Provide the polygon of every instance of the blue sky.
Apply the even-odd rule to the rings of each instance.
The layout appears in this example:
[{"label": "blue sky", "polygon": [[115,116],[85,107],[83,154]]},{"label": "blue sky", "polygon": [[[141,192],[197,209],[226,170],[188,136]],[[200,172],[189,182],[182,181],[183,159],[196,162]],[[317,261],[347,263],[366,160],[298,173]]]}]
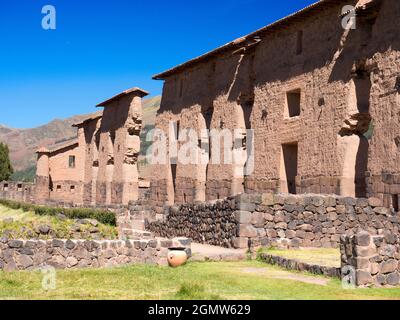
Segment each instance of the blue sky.
[{"label": "blue sky", "polygon": [[[45,0],[21,0],[17,1],[0,1],[0,123],[14,128],[28,128],[44,124],[56,118],[64,118],[77,114],[94,112],[96,104],[130,87],[139,86],[155,95],[161,94],[162,82],[151,80],[151,76],[251,32],[310,4],[316,0],[202,0],[149,0],[145,1],[127,0]],[[57,30],[42,30],[42,7],[48,4],[55,6],[57,13]]]}]

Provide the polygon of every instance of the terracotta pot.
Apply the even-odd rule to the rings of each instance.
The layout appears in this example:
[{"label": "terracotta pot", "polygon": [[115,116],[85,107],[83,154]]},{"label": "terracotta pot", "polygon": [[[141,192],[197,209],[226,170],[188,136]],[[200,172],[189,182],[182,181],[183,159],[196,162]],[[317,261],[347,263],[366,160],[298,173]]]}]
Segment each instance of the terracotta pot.
[{"label": "terracotta pot", "polygon": [[168,254],[168,261],[170,266],[173,267],[178,267],[183,265],[187,262],[188,258],[186,252],[182,250],[170,250]]}]

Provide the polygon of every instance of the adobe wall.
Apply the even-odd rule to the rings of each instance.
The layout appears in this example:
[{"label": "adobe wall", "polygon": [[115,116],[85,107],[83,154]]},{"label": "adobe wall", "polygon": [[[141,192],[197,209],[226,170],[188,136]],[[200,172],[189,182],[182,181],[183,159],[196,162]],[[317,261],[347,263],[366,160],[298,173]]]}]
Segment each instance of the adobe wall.
[{"label": "adobe wall", "polygon": [[4,181],[0,183],[0,199],[10,200],[24,202],[34,202],[36,196],[35,187],[34,183],[14,182]]},{"label": "adobe wall", "polygon": [[190,251],[190,243],[187,239],[159,240],[138,240],[116,241],[112,240],[96,241],[72,240],[59,240],[57,239],[45,241],[39,240],[14,240],[0,239],[0,270],[8,271],[23,270],[33,270],[49,266],[59,269],[96,268],[113,267],[122,265],[135,264],[168,265],[167,259],[168,249],[173,248],[182,248]]},{"label": "adobe wall", "polygon": [[354,234],[361,230],[366,230],[372,234],[377,235],[387,231],[398,234],[400,229],[399,220],[400,216],[391,209],[383,207],[380,199],[370,198],[370,199],[342,197],[331,195],[290,195],[265,193],[267,194],[246,194],[207,204],[184,205],[170,207],[163,221],[151,223],[147,229],[158,235],[166,237],[183,236],[191,238],[198,242],[229,247],[242,248],[265,246],[274,246],[295,248],[302,247],[315,247],[338,248],[340,243],[340,236],[344,234]]},{"label": "adobe wall", "polygon": [[[180,121],[180,128],[240,128],[244,127],[254,129],[255,143],[255,172],[244,180],[246,192],[287,192],[286,173],[284,167],[282,145],[298,143],[298,170],[295,183],[297,193],[332,193],[355,197],[375,196],[383,200],[382,192],[376,192],[378,185],[366,190],[366,176],[380,176],[382,172],[400,173],[398,146],[400,128],[396,125],[399,111],[397,83],[399,71],[399,40],[396,36],[399,22],[397,18],[400,8],[398,1],[390,0],[383,2],[373,26],[360,13],[357,28],[348,32],[343,29],[338,15],[344,4],[354,4],[358,1],[345,1],[332,5],[328,5],[310,17],[298,20],[282,29],[263,35],[259,44],[247,49],[246,54],[234,54],[230,51],[165,78],[162,102],[155,126],[167,132],[169,121]],[[207,200],[221,198],[241,192],[241,177],[235,177],[232,165],[210,165],[205,169],[198,166],[177,164],[175,186],[170,164],[154,166],[155,177],[152,182],[152,199],[156,204],[193,202],[200,190],[206,189],[205,196]],[[286,94],[293,90],[300,90],[301,112],[299,117],[288,118],[286,114],[287,104]],[[296,55],[296,40],[299,29],[303,32],[303,49],[301,54]],[[369,18],[374,14],[372,10],[365,13]],[[372,134],[369,141],[363,134]],[[207,171],[207,186],[203,181]]]},{"label": "adobe wall", "polygon": [[129,95],[116,100],[105,106],[100,131],[99,153],[98,158],[97,186],[96,203],[101,204],[126,204],[130,201],[138,200],[138,181],[137,160],[140,150],[140,140],[139,136],[142,124],[142,114],[141,97]]},{"label": "adobe wall", "polygon": [[[74,125],[77,129],[77,139],[55,150],[50,151],[44,148],[38,150],[35,202],[42,203],[69,204],[77,206],[116,205],[128,205],[130,201],[135,201],[139,199],[139,176],[137,166],[137,162],[140,151],[140,132],[142,128],[142,97],[146,96],[148,93],[138,88],[132,88],[102,103],[97,107],[104,107],[103,114],[97,113]],[[71,166],[69,162],[70,157],[75,157],[75,165]]]}]

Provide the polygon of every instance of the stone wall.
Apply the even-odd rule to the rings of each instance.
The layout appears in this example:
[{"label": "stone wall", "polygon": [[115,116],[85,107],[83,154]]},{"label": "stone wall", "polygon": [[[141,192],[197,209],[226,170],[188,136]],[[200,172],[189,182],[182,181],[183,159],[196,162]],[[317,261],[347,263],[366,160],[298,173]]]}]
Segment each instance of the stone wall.
[{"label": "stone wall", "polygon": [[365,231],[352,236],[343,236],[341,244],[342,274],[343,280],[359,287],[374,286],[395,286],[400,284],[400,268],[399,270],[400,253],[399,249],[400,247],[399,236],[386,231],[384,235],[374,236]]},{"label": "stone wall", "polygon": [[35,185],[31,183],[17,182],[8,181],[4,181],[0,183],[0,199],[27,202],[33,202],[35,198]]},{"label": "stone wall", "polygon": [[201,204],[176,206],[170,207],[164,221],[154,222],[149,224],[148,229],[152,232],[159,236],[166,237],[186,236],[191,238],[195,242],[227,247],[234,247],[234,243],[237,233],[237,224],[235,216],[236,206],[235,198],[231,198],[226,200]]},{"label": "stone wall", "polygon": [[382,201],[376,198],[360,199],[330,195],[294,195],[265,193],[267,194],[245,194],[206,204],[174,206],[168,209],[164,221],[149,224],[149,230],[163,237],[184,236],[189,237],[198,242],[229,247],[243,248],[265,246],[302,247],[339,247],[341,235],[345,234],[352,235],[361,230],[366,230],[375,235],[388,231],[398,234],[399,230],[399,214],[388,208],[382,207]]},{"label": "stone wall", "polygon": [[383,173],[379,175],[372,175],[368,176],[366,180],[367,184],[367,191],[369,195],[373,195],[383,201],[383,204],[388,207],[391,206],[395,208],[399,208],[400,202],[399,203],[400,187],[400,174]]},{"label": "stone wall", "polygon": [[57,269],[86,268],[93,267],[93,268],[110,267],[138,263],[142,264],[167,265],[168,248],[178,248],[190,251],[190,241],[186,239],[160,240],[140,240],[118,241],[94,241],[72,240],[50,240],[46,241],[36,240],[12,240],[2,239],[0,242],[0,268],[6,271],[23,270],[32,270],[46,266],[51,266]]},{"label": "stone wall", "polygon": [[264,194],[262,195],[243,195],[238,197],[238,205],[240,210],[236,212],[238,226],[238,238],[236,243],[244,248],[249,239],[252,246],[268,245],[294,247],[338,247],[340,243],[340,236],[344,234],[354,234],[360,230],[367,230],[373,235],[381,234],[385,230],[398,234],[399,230],[399,214],[394,212],[390,209],[382,206],[382,201],[375,198],[365,199],[361,198],[357,199],[348,197],[311,195],[282,195]]}]

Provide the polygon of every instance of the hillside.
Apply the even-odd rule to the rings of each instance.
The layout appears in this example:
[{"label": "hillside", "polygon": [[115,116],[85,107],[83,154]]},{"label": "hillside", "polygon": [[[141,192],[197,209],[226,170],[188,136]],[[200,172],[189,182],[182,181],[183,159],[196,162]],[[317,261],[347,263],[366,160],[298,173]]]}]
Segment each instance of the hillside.
[{"label": "hillside", "polygon": [[[76,136],[76,129],[71,126],[80,121],[88,116],[88,114],[84,115],[78,115],[65,119],[56,119],[45,125],[36,128],[24,129],[20,129],[10,128],[3,124],[0,124],[0,142],[6,142],[10,149],[10,155],[15,173],[13,177],[16,180],[22,180],[31,181],[35,171],[36,157],[35,152],[39,147],[44,146],[48,148],[54,148],[56,145],[72,139]],[[160,95],[149,99],[145,99],[143,103],[144,111],[144,126],[153,126],[156,114],[161,101]]]}]

